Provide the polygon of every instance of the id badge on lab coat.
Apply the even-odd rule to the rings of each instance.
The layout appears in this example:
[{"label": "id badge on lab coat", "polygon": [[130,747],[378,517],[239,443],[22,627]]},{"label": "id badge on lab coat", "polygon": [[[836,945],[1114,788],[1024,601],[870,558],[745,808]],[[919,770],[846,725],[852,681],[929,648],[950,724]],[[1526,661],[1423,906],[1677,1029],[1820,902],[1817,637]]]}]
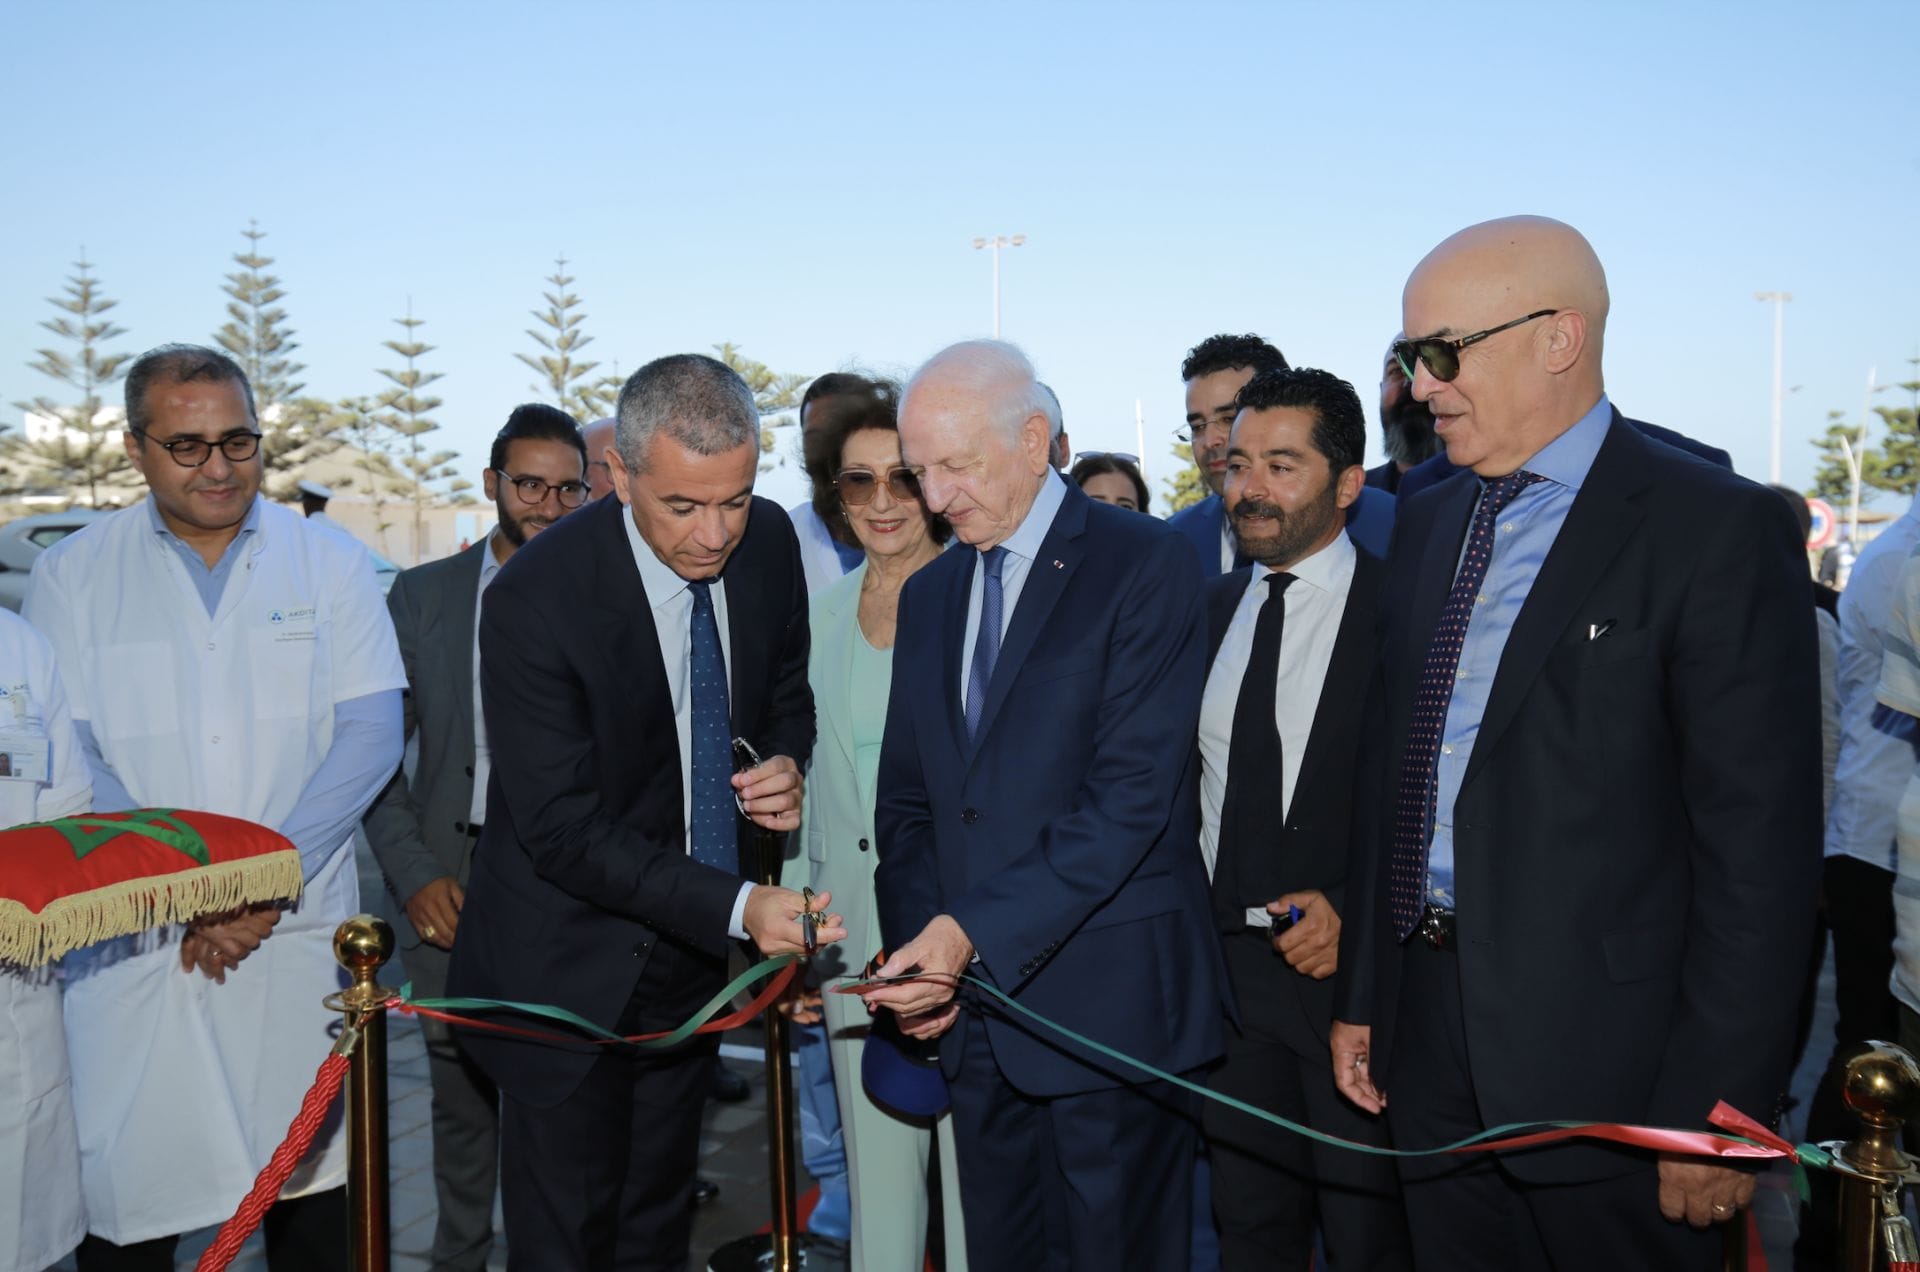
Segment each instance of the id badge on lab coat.
[{"label": "id badge on lab coat", "polygon": [[46,735],[13,730],[0,730],[0,781],[42,784],[50,783],[50,741]]}]

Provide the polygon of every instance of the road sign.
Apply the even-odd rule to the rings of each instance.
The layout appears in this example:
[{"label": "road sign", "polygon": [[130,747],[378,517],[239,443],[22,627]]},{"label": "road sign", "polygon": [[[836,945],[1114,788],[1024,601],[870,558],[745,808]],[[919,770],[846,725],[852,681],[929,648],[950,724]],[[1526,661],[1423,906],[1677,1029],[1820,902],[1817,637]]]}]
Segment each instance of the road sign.
[{"label": "road sign", "polygon": [[1812,498],[1807,501],[1812,518],[1807,548],[1812,551],[1819,551],[1834,543],[1838,536],[1837,518],[1832,506],[1822,499]]}]

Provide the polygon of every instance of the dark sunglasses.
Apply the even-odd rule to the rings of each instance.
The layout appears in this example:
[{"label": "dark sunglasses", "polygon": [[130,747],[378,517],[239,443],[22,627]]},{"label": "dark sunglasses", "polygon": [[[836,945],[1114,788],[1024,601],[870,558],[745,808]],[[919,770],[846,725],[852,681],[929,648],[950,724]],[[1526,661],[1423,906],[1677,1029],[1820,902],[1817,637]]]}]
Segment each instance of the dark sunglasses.
[{"label": "dark sunglasses", "polygon": [[[843,503],[852,506],[864,505],[874,500],[880,479],[873,472],[861,469],[843,470],[836,478],[836,488]],[[887,487],[893,498],[902,501],[918,501],[921,497],[919,482],[914,472],[904,466],[890,469],[886,475]]]},{"label": "dark sunglasses", "polygon": [[1075,457],[1075,463],[1087,460],[1106,458],[1125,462],[1137,466],[1140,461],[1139,456],[1127,452],[1081,451]]},{"label": "dark sunglasses", "polygon": [[1540,310],[1498,326],[1456,339],[1434,337],[1417,340],[1401,340],[1392,345],[1392,354],[1409,381],[1415,378],[1415,361],[1423,363],[1436,380],[1451,383],[1459,373],[1459,351],[1492,336],[1543,317],[1556,314],[1559,310],[1550,308]]}]

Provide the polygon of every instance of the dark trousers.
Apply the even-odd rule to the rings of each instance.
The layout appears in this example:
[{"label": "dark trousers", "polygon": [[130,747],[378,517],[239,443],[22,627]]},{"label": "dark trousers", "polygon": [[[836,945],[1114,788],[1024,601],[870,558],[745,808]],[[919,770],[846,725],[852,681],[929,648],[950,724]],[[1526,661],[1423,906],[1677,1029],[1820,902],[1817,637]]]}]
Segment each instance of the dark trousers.
[{"label": "dark trousers", "polygon": [[[262,1225],[268,1265],[272,1272],[347,1272],[350,1267],[349,1224],[345,1186],[275,1203],[266,1213]],[[78,1272],[173,1272],[178,1236],[163,1237],[122,1246],[89,1234],[74,1253]]]},{"label": "dark trousers", "polygon": [[[1870,1040],[1894,1040],[1900,1028],[1896,1002],[1889,987],[1893,964],[1894,916],[1892,902],[1894,872],[1848,856],[1834,856],[1824,862],[1825,925],[1833,944],[1837,1015],[1833,1049],[1808,1111],[1805,1139],[1814,1142],[1852,1139],[1858,1124],[1846,1110],[1840,1094],[1845,1065],[1858,1045]],[[1809,1171],[1810,1201],[1802,1207],[1794,1266],[1806,1272],[1832,1268],[1837,1239],[1838,1185],[1830,1171]]]},{"label": "dark trousers", "polygon": [[984,1028],[970,1007],[954,1027],[963,1032],[960,1072],[949,1083],[970,1267],[1025,1272],[1162,1272],[1186,1267],[1190,1256],[1192,1175],[1197,1137],[1197,1097],[1167,1083],[1153,1082],[1044,1099],[1027,1096],[1009,1085],[998,1069]]},{"label": "dark trousers", "polygon": [[[1488,1154],[1402,1159],[1403,1193],[1417,1267],[1442,1272],[1619,1272],[1623,1269],[1710,1270],[1720,1266],[1721,1236],[1717,1230],[1700,1231],[1664,1220],[1658,1209],[1656,1164],[1651,1156],[1620,1150],[1621,1174],[1598,1181],[1549,1186],[1524,1183]],[[1442,1145],[1485,1130],[1469,1069],[1457,958],[1414,937],[1406,946],[1398,1022],[1388,1077],[1388,1118],[1396,1147],[1416,1149]]]},{"label": "dark trousers", "polygon": [[[422,1019],[430,1077],[433,1166],[437,1211],[430,1261],[436,1272],[482,1272],[494,1244],[493,1219],[499,1156],[499,1095],[492,1081],[466,1056],[448,1023]],[[419,996],[428,998],[445,996],[449,953],[425,944],[405,951],[405,970]]]},{"label": "dark trousers", "polygon": [[[688,1263],[692,1216],[691,1200],[701,1122],[717,1041],[711,1034],[660,1054],[605,1047],[577,1089],[554,1107],[532,1107],[503,1091],[501,1105],[501,1185],[510,1269],[544,1272],[683,1272]],[[720,964],[663,944],[656,948],[616,1029],[623,1034],[649,1032],[678,1026],[722,986]]]},{"label": "dark trousers", "polygon": [[[1213,1167],[1213,1199],[1225,1272],[1305,1272],[1312,1266],[1317,1218],[1329,1264],[1340,1272],[1382,1272],[1413,1267],[1393,1160],[1319,1144],[1212,1101],[1204,1104],[1203,1121]],[[1224,938],[1227,968],[1241,1016],[1240,1030],[1228,1030],[1226,1058],[1208,1082],[1215,1091],[1347,1140],[1387,1146],[1385,1121],[1353,1106],[1335,1088],[1325,1032],[1328,1020],[1311,1021],[1294,982],[1302,978],[1277,954],[1264,930],[1246,929]]]}]

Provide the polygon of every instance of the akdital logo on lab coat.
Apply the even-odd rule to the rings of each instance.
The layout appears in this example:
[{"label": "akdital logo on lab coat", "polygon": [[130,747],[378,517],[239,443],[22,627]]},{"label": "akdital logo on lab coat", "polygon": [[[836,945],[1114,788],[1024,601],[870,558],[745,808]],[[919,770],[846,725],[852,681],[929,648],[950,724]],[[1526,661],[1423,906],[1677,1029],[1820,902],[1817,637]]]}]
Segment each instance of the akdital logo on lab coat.
[{"label": "akdital logo on lab coat", "polygon": [[310,623],[316,617],[317,607],[309,605],[303,607],[271,610],[268,615],[269,624],[280,626],[290,622],[298,623],[304,620]]}]

